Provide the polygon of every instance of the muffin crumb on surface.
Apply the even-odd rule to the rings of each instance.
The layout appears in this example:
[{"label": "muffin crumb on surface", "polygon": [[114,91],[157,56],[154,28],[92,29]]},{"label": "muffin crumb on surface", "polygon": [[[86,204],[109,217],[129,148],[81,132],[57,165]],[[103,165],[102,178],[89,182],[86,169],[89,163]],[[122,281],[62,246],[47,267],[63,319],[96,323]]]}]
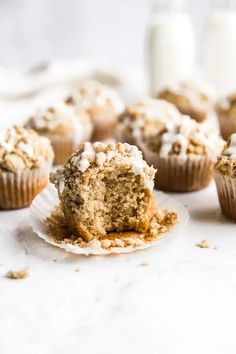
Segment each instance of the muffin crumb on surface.
[{"label": "muffin crumb on surface", "polygon": [[24,268],[20,270],[10,270],[6,275],[7,278],[12,279],[24,279],[28,277],[29,277],[30,273],[28,268]]},{"label": "muffin crumb on surface", "polygon": [[210,248],[209,244],[207,240],[203,240],[201,241],[195,245],[196,247],[203,248]]}]

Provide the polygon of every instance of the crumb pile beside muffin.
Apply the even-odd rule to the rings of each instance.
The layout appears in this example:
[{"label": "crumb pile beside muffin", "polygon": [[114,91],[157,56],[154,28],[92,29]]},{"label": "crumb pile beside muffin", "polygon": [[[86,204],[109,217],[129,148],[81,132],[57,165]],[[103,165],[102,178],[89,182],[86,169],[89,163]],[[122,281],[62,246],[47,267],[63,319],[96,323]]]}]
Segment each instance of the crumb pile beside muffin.
[{"label": "crumb pile beside muffin", "polygon": [[48,173],[53,161],[54,155],[50,142],[47,138],[39,136],[36,132],[15,126],[4,131],[0,131],[0,209],[11,209],[24,207],[29,205],[37,193],[38,193],[48,184]]},{"label": "crumb pile beside muffin", "polygon": [[197,85],[193,83],[187,82],[180,82],[180,83],[164,89],[158,94],[158,98],[163,99],[175,105],[181,113],[188,115],[196,121],[201,122],[205,120],[212,109],[213,104],[212,99],[206,89]]},{"label": "crumb pile beside muffin", "polygon": [[207,186],[211,182],[213,168],[218,154],[221,150],[223,145],[223,141],[214,130],[207,130],[194,120],[187,116],[182,116],[181,123],[169,128],[166,126],[162,133],[155,136],[152,135],[146,138],[141,147],[145,158],[148,163],[154,165],[158,170],[156,177],[156,187],[176,191],[189,191],[201,189]]},{"label": "crumb pile beside muffin", "polygon": [[112,134],[112,130],[113,126],[116,121],[117,117],[124,109],[124,105],[118,93],[112,88],[95,81],[90,81],[90,80],[83,83],[78,90],[75,91],[71,96],[67,98],[65,102],[69,105],[74,105],[78,110],[82,107],[88,112],[91,118],[94,125],[93,137],[93,141],[98,141],[110,138]]},{"label": "crumb pile beside muffin", "polygon": [[234,93],[220,100],[216,105],[216,111],[218,116],[220,127],[222,137],[226,140],[230,137],[231,134],[236,133],[236,93]]},{"label": "crumb pile beside muffin", "polygon": [[163,100],[150,98],[146,98],[136,103],[127,106],[123,114],[119,116],[116,126],[114,128],[114,134],[115,138],[119,141],[126,142],[132,144],[139,145],[140,139],[145,140],[146,137],[152,136],[156,136],[164,130],[166,126],[170,127],[179,122],[180,122],[182,117],[178,110],[175,107],[175,106]]},{"label": "crumb pile beside muffin", "polygon": [[[69,160],[63,168],[58,169],[56,173],[51,173],[50,180],[57,188],[63,214],[72,236],[66,242],[77,243],[84,247],[91,241],[96,241],[102,248],[129,246],[133,243],[145,243],[145,237],[151,242],[161,233],[165,231],[178,220],[176,213],[158,210],[154,201],[153,190],[155,169],[147,165],[137,147],[122,143],[105,145],[101,143],[85,143],[80,148]],[[58,242],[65,242],[65,239],[56,238]]]},{"label": "crumb pile beside muffin", "polygon": [[25,125],[26,128],[34,129],[39,134],[48,137],[52,144],[55,154],[54,164],[57,165],[63,164],[67,159],[78,147],[82,143],[90,139],[92,134],[92,124],[90,118],[85,110],[81,109],[75,113],[74,107],[69,107],[63,103],[59,103],[43,109],[39,109],[32,117],[31,116]]},{"label": "crumb pile beside muffin", "polygon": [[223,214],[232,219],[236,222],[236,134],[233,134],[229,139],[226,146],[219,157],[215,166],[214,173],[215,180],[217,188],[219,200]]}]

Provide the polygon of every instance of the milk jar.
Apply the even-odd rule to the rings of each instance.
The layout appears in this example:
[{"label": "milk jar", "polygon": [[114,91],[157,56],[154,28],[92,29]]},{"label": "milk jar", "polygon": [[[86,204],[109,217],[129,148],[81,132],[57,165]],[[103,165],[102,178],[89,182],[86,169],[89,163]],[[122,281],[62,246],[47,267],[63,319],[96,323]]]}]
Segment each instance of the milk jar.
[{"label": "milk jar", "polygon": [[202,61],[203,67],[206,77],[212,85],[214,85],[218,95],[223,95],[235,91],[236,87],[236,9],[216,9],[209,17],[206,27],[203,39],[203,50]]},{"label": "milk jar", "polygon": [[[164,8],[164,6],[156,7],[150,17],[148,25],[147,42],[147,50],[149,82],[151,94],[154,95],[163,87],[175,84],[181,80],[187,79],[193,74],[195,59],[195,45],[193,29],[190,16],[186,13],[180,11],[175,8],[171,8],[171,3],[175,4],[177,1],[171,2],[168,2],[169,9]],[[156,2],[163,5],[164,1]]]}]

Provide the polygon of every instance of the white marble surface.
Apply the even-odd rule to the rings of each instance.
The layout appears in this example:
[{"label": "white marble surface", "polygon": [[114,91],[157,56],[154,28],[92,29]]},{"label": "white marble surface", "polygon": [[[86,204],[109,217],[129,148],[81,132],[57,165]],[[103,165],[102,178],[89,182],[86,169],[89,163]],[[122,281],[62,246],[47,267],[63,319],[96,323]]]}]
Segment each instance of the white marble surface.
[{"label": "white marble surface", "polygon": [[[235,224],[225,219],[220,213],[214,183],[208,189],[190,194],[174,194],[173,196],[187,206],[190,212],[190,221],[181,234],[163,240],[153,248],[128,255],[87,257],[67,254],[45,243],[32,234],[28,209],[0,213],[0,354],[36,354],[93,353],[100,354],[133,353],[138,354],[149,353],[171,354],[220,353],[235,354],[236,350],[235,328],[236,324],[236,241]],[[22,280],[11,280],[4,276],[9,269],[19,269],[26,266],[30,268],[30,278]],[[203,239],[208,239],[210,249],[200,249],[194,245]],[[78,267],[81,272],[75,272]],[[147,262],[146,266],[141,264]]]}]

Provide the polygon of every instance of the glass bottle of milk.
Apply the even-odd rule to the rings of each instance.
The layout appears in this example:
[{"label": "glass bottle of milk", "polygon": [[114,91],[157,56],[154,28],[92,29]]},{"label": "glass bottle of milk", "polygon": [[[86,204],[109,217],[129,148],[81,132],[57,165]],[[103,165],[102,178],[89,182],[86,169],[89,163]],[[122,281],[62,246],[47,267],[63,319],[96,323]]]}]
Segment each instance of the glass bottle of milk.
[{"label": "glass bottle of milk", "polygon": [[207,22],[204,34],[203,42],[202,63],[205,74],[210,83],[215,86],[216,92],[221,96],[236,90],[236,1],[229,1],[223,0],[221,1],[215,1],[216,8],[210,15]]},{"label": "glass bottle of milk", "polygon": [[195,62],[195,44],[193,27],[190,16],[184,11],[185,3],[187,1],[181,0],[157,0],[152,2],[152,14],[151,14],[148,26],[148,36],[147,41],[148,67],[150,90],[152,95],[156,95],[156,93],[164,87],[171,85],[183,80],[187,79],[193,75],[193,73]]}]

